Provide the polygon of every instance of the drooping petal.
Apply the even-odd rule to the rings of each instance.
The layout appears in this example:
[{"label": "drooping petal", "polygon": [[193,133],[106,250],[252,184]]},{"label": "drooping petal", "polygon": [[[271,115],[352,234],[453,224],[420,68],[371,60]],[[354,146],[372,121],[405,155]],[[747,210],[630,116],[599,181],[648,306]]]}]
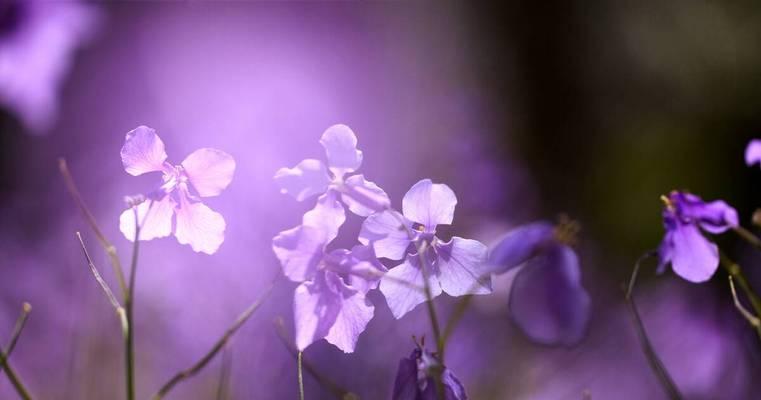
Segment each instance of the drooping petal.
[{"label": "drooping petal", "polygon": [[412,221],[422,224],[431,232],[437,225],[448,225],[452,223],[457,199],[453,191],[446,184],[433,184],[430,179],[423,179],[415,184],[405,195],[403,199],[403,215]]},{"label": "drooping petal", "polygon": [[[425,283],[423,272],[420,267],[419,257],[415,254],[407,257],[403,263],[389,270],[381,280],[380,286],[380,290],[383,294],[392,313],[397,320],[420,304],[426,301],[425,289]],[[441,294],[441,287],[435,275],[429,270],[427,275],[432,299]]]},{"label": "drooping petal", "polygon": [[140,126],[128,132],[125,137],[125,142],[121,150],[121,158],[123,166],[126,172],[134,176],[137,176],[148,172],[161,171],[167,156],[163,142],[156,133],[155,130],[145,126]]},{"label": "drooping petal", "polygon": [[223,151],[211,148],[201,148],[188,155],[181,163],[192,185],[201,197],[209,197],[219,195],[232,181],[236,165],[235,161],[232,156]]},{"label": "drooping petal", "polygon": [[319,197],[315,207],[311,210],[305,213],[302,219],[302,224],[318,228],[324,232],[324,239],[326,244],[332,241],[337,235],[340,228],[346,220],[344,206],[337,200],[337,196],[332,190]]},{"label": "drooping petal", "polygon": [[347,178],[344,183],[344,187],[346,191],[342,195],[342,199],[353,213],[362,217],[366,217],[374,213],[386,210],[390,205],[390,201],[388,195],[379,187],[375,183],[365,180],[363,174],[358,174]]},{"label": "drooping petal", "polygon": [[745,151],[745,160],[747,165],[750,166],[757,163],[761,163],[761,139],[752,139],[748,144]]},{"label": "drooping petal", "polygon": [[[170,196],[164,196],[163,199],[155,201],[145,201],[136,206],[139,221],[141,222],[141,226],[139,240],[145,241],[168,236],[172,233],[172,218],[176,204]],[[120,222],[119,227],[124,236],[130,241],[134,241],[136,222],[134,209],[130,208],[120,214]]]},{"label": "drooping petal", "polygon": [[339,313],[325,338],[328,342],[334,345],[346,353],[352,353],[355,349],[358,338],[374,315],[374,307],[365,297],[364,293],[346,285],[339,276],[334,273],[327,271],[325,275],[326,282],[337,296],[340,303]]},{"label": "drooping petal", "polygon": [[313,278],[319,264],[322,260],[326,243],[326,239],[325,232],[317,228],[305,225],[302,225],[295,228],[281,232],[273,238],[273,250],[282,265],[285,276],[291,280],[296,282],[300,282]]},{"label": "drooping petal", "polygon": [[538,343],[572,345],[582,339],[587,327],[590,315],[590,299],[580,280],[580,269],[577,256],[570,247],[563,245],[554,245],[528,261],[515,277],[510,296],[510,311],[515,322],[527,336]]},{"label": "drooping petal", "polygon": [[278,170],[274,177],[275,182],[281,189],[281,193],[290,194],[299,201],[303,200],[314,195],[325,193],[330,182],[330,178],[327,170],[325,166],[321,161],[313,159],[305,159],[298,164],[293,168],[282,168]]},{"label": "drooping petal", "polygon": [[501,274],[524,263],[552,241],[554,236],[552,224],[544,221],[540,221],[521,226],[507,233],[490,251],[488,264],[493,273]]},{"label": "drooping petal", "polygon": [[683,224],[679,223],[671,234],[672,245],[673,243],[671,262],[674,273],[691,282],[698,283],[706,281],[710,279],[718,267],[719,263],[718,247],[715,244],[708,241],[694,224]]},{"label": "drooping petal", "polygon": [[297,348],[302,351],[314,342],[325,337],[333,326],[340,312],[340,302],[338,296],[330,291],[324,282],[324,278],[313,281],[304,282],[295,289],[293,305],[295,329],[295,340]]},{"label": "drooping petal", "polygon": [[404,358],[400,360],[392,394],[392,400],[419,400],[420,392],[418,381],[418,372],[417,363],[419,351],[416,349],[409,358]]},{"label": "drooping petal", "polygon": [[709,232],[717,234],[722,233],[731,228],[738,226],[739,222],[737,211],[722,200],[718,200],[710,202],[705,202],[699,197],[691,193],[679,192],[671,192],[670,199],[678,217],[686,222],[694,222],[699,224],[701,228]]},{"label": "drooping petal", "polygon": [[330,127],[323,133],[320,142],[326,151],[329,169],[337,176],[341,177],[346,173],[352,172],[360,167],[363,157],[363,152],[357,149],[357,137],[347,125],[338,124]]},{"label": "drooping petal", "polygon": [[438,260],[438,279],[444,292],[452,296],[461,296],[469,294],[486,294],[491,293],[491,275],[486,265],[488,249],[485,245],[475,240],[453,237],[449,242],[436,245]]},{"label": "drooping petal", "polygon": [[398,212],[391,210],[381,212],[373,214],[366,218],[362,225],[358,240],[363,244],[372,246],[378,258],[387,258],[393,260],[400,260],[404,257],[411,242],[408,230],[412,228],[412,224]]},{"label": "drooping petal", "polygon": [[184,199],[185,194],[181,194],[180,206],[176,210],[176,224],[175,235],[179,243],[184,244],[189,244],[194,251],[209,254],[215,253],[224,240],[224,233],[226,226],[223,216],[200,202],[192,203]]},{"label": "drooping petal", "polygon": [[348,280],[349,284],[354,288],[366,294],[370,290],[377,288],[382,277],[388,270],[377,258],[372,246],[358,245],[351,248],[351,254],[353,262],[349,269]]}]

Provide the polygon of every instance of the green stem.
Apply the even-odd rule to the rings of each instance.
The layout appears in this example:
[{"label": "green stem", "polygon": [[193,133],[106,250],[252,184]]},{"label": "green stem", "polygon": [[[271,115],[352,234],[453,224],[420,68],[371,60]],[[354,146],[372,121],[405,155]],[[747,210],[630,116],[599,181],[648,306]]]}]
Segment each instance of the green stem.
[{"label": "green stem", "polygon": [[750,231],[740,226],[738,226],[731,229],[735,232],[739,237],[747,242],[753,246],[757,249],[761,249],[761,239],[754,234]]},{"label": "green stem", "polygon": [[22,312],[17,321],[10,341],[6,352],[0,347],[0,372],[5,371],[8,378],[19,396],[25,400],[30,400],[31,396],[25,386],[21,381],[17,374],[10,364],[9,358],[12,353],[25,326],[28,316],[31,311],[31,306],[27,303],[23,303]]},{"label": "green stem", "polygon": [[297,356],[298,374],[299,399],[304,400],[305,398],[304,388],[303,383],[302,362],[303,356],[303,352],[299,351]]},{"label": "green stem", "polygon": [[641,263],[647,259],[658,255],[656,251],[650,251],[638,259],[634,266],[628,285],[625,298],[635,326],[642,349],[649,363],[651,369],[658,378],[663,388],[671,400],[681,400],[682,397],[676,385],[658,356],[649,338],[640,315],[633,296],[633,291],[640,267]]},{"label": "green stem", "polygon": [[[761,317],[761,300],[754,290],[745,276],[740,265],[729,258],[722,252],[720,252],[720,258],[721,264],[733,279],[737,283],[748,299],[756,317]],[[761,338],[761,327],[754,325],[760,340]]]}]

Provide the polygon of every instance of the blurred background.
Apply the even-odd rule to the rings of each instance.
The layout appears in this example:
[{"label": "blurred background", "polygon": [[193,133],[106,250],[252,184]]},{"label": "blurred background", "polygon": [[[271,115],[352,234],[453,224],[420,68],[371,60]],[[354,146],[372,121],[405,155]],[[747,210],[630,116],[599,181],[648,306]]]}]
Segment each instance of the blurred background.
[{"label": "blurred background", "polygon": [[[447,361],[474,399],[666,399],[642,354],[623,300],[623,286],[638,256],[658,245],[662,235],[659,196],[673,189],[688,189],[708,199],[722,198],[737,208],[745,226],[761,200],[759,169],[744,166],[743,151],[750,138],[761,137],[761,4],[749,0],[722,4],[707,1],[569,2],[511,2],[495,6],[459,3],[263,3],[227,2],[1,3],[0,8],[0,343],[5,343],[24,300],[35,308],[11,361],[32,391],[42,399],[119,399],[123,397],[121,336],[117,319],[88,270],[74,233],[80,230],[103,276],[115,285],[108,260],[68,195],[57,170],[57,157],[65,157],[88,205],[126,262],[131,247],[117,229],[124,196],[151,190],[159,176],[135,178],[125,174],[118,154],[126,132],[142,124],[157,129],[174,164],[199,147],[221,148],[234,156],[238,167],[231,187],[206,203],[226,217],[226,240],[215,256],[197,254],[171,237],[143,243],[137,279],[136,328],[138,398],[146,398],[179,369],[194,363],[281,271],[271,249],[272,236],[295,225],[312,204],[281,195],[271,179],[276,170],[308,158],[324,158],[318,138],[330,124],[345,123],[357,133],[365,161],[360,172],[385,189],[397,207],[407,189],[423,177],[446,183],[459,195],[454,225],[443,232],[492,242],[511,227],[564,213],[581,223],[579,252],[584,284],[592,298],[592,316],[586,337],[575,347],[554,347],[532,344],[510,320],[505,281],[497,282],[495,293],[475,300],[452,338]],[[687,399],[753,399],[761,394],[761,349],[753,332],[735,311],[723,271],[707,284],[688,284],[669,272],[659,277],[648,264],[636,292],[653,343]],[[345,354],[322,340],[305,351],[305,358],[323,374],[364,399],[389,399],[398,362],[413,350],[412,336],[429,334],[424,306],[395,321],[380,295],[372,294],[376,311],[354,354]],[[296,399],[296,362],[277,336],[274,321],[280,316],[292,336],[292,283],[280,278],[271,297],[234,338],[228,350],[228,399]],[[219,356],[197,377],[179,386],[169,399],[215,399],[223,365]],[[761,258],[729,234],[718,243],[745,267],[757,287],[761,287]],[[350,217],[338,241],[347,246],[354,244],[361,220]],[[312,376],[306,378],[307,399],[333,398]],[[435,302],[446,318],[456,301],[443,295]],[[0,375],[0,398],[16,398],[7,379]]]}]

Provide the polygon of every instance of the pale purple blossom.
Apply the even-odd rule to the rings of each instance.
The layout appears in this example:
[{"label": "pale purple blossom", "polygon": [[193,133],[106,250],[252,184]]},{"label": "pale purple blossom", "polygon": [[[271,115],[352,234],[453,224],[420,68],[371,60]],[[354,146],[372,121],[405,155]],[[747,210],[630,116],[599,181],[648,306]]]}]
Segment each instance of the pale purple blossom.
[{"label": "pale purple blossom", "polygon": [[[346,353],[354,352],[358,338],[374,315],[374,307],[366,297],[368,291],[377,287],[380,278],[385,270],[369,246],[355,246],[352,250],[342,249],[327,251],[326,246],[336,237],[337,229],[329,223],[321,225],[310,225],[307,221],[319,221],[319,217],[304,216],[304,224],[282,232],[273,239],[273,250],[280,261],[285,275],[291,280],[301,284],[295,289],[293,305],[297,348],[302,351],[314,342],[323,338]],[[312,212],[320,213],[323,209],[319,204]]]},{"label": "pale purple blossom", "polygon": [[85,41],[91,37],[99,17],[92,6],[73,1],[55,2],[33,0],[0,2],[0,102],[17,114],[23,123],[34,133],[43,133],[50,128],[55,119],[58,107],[57,97],[59,88],[71,65],[74,51]]},{"label": "pale purple blossom", "polygon": [[659,248],[659,271],[663,271],[666,265],[670,263],[675,273],[688,281],[698,283],[710,280],[719,265],[719,254],[717,245],[711,242],[703,235],[702,230],[712,234],[719,234],[738,225],[738,216],[737,211],[722,200],[705,202],[698,196],[686,192],[672,191],[669,196],[663,198],[665,205],[662,213],[665,232],[664,238]]},{"label": "pale purple blossom", "polygon": [[761,164],[761,139],[752,139],[748,144],[745,151],[745,160],[747,165],[751,166],[755,164]]},{"label": "pale purple blossom", "polygon": [[512,283],[510,291],[509,307],[512,318],[521,330],[534,341],[544,344],[556,344],[573,345],[584,337],[590,317],[590,297],[581,283],[581,272],[578,258],[572,247],[564,242],[570,239],[564,236],[562,227],[556,227],[548,222],[540,221],[519,227],[506,234],[490,251],[489,262],[493,272],[499,274],[520,267]]},{"label": "pale purple blossom", "polygon": [[[409,358],[404,358],[400,361],[392,395],[392,400],[437,400],[441,398],[448,400],[467,400],[467,395],[463,386],[451,370],[442,365],[435,355],[419,347],[414,350]],[[437,393],[435,374],[440,374],[441,387],[444,391],[443,396],[439,397]]]},{"label": "pale purple blossom", "polygon": [[281,168],[274,176],[275,181],[281,187],[281,192],[289,194],[301,201],[316,195],[321,195],[321,200],[326,194],[334,193],[335,204],[327,205],[343,213],[343,207],[338,200],[342,201],[353,213],[363,217],[387,208],[390,202],[386,193],[374,183],[366,180],[362,174],[350,175],[360,167],[363,159],[363,152],[357,149],[357,138],[351,129],[345,125],[338,124],[330,127],[323,133],[320,142],[325,149],[327,157],[327,165],[316,159],[306,159],[302,161],[293,168]]},{"label": "pale purple blossom", "polygon": [[[393,268],[382,278],[380,287],[394,316],[398,319],[426,300],[426,294],[422,289],[426,284],[424,277],[428,276],[428,285],[432,299],[444,292],[452,296],[460,296],[470,294],[486,294],[491,292],[491,279],[489,273],[484,269],[488,251],[486,246],[477,241],[454,236],[446,243],[436,236],[436,226],[452,224],[457,199],[453,191],[446,184],[434,184],[430,179],[424,179],[415,184],[403,197],[402,214],[392,210],[387,210],[371,215],[364,221],[359,238],[360,242],[372,246],[377,256],[395,260],[404,260],[401,264]],[[422,250],[426,261],[422,266],[418,250]]]},{"label": "pale purple blossom", "polygon": [[[174,234],[179,243],[190,245],[194,251],[212,254],[216,252],[224,240],[225,221],[222,215],[214,211],[201,202],[201,198],[217,196],[229,185],[233,177],[236,165],[232,156],[220,150],[209,148],[198,149],[185,158],[179,165],[173,165],[168,162],[163,142],[153,129],[141,126],[126,134],[125,142],[121,150],[121,159],[126,172],[131,175],[136,176],[151,172],[162,172],[163,182],[159,188],[144,196],[139,196],[138,204],[134,205],[141,225],[139,240],[150,240]],[[131,208],[124,211],[120,217],[120,230],[128,240],[134,240],[135,232],[135,211]]]}]

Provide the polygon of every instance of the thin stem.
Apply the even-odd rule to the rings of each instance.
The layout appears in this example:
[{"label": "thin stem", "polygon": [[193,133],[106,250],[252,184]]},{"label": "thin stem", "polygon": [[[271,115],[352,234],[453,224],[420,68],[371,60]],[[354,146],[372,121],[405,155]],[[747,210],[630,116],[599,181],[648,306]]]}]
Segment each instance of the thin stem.
[{"label": "thin stem", "polygon": [[225,345],[222,351],[222,356],[220,372],[219,384],[217,389],[216,398],[218,400],[224,400],[228,397],[227,394],[227,389],[229,382],[231,373],[232,363],[232,354],[229,345]]},{"label": "thin stem", "polygon": [[[129,282],[128,288],[124,299],[127,324],[126,323],[125,348],[125,365],[127,400],[135,400],[135,382],[134,367],[135,363],[134,346],[134,294],[136,278],[138,256],[139,254],[139,236],[141,227],[141,223],[138,216],[137,207],[132,207],[135,220],[135,231],[130,269]],[[147,215],[150,210],[150,206]]]},{"label": "thin stem", "polygon": [[[411,228],[407,225],[399,213],[391,209],[388,210],[400,224],[407,234],[409,239],[416,248],[424,281],[424,285],[426,300],[426,305],[434,336],[436,342],[437,354],[442,365],[444,364],[445,348],[437,315],[430,286],[427,262],[425,255],[427,248],[425,242],[421,244],[420,241],[416,240],[415,235]],[[444,400],[445,392],[443,383],[441,373],[436,373],[434,377],[436,387],[437,399]]]},{"label": "thin stem", "polygon": [[635,264],[627,289],[625,298],[633,320],[642,349],[648,361],[652,371],[656,374],[663,388],[671,400],[681,400],[682,397],[676,385],[658,356],[649,338],[640,315],[633,296],[633,291],[640,267],[641,263],[647,259],[657,255],[657,251],[650,251],[639,258]]},{"label": "thin stem", "polygon": [[95,218],[86,205],[77,187],[69,170],[65,159],[59,158],[59,169],[65,184],[70,194],[84,216],[86,221],[94,232],[99,242],[106,252],[109,257],[120,287],[123,297],[127,297],[127,288],[126,281],[121,264],[116,252],[116,248],[111,243],[105,236],[99,227]]},{"label": "thin stem", "polygon": [[756,248],[761,250],[761,239],[755,235],[755,234],[741,226],[736,226],[731,229],[741,238]]},{"label": "thin stem", "polygon": [[[761,316],[761,300],[751,286],[744,274],[740,265],[730,259],[722,252],[720,252],[720,257],[721,265],[726,269],[730,276],[739,286],[747,297],[756,316]],[[760,339],[761,339],[761,331],[758,330],[759,328],[754,326],[757,330]],[[732,287],[734,287],[734,282],[732,282]]]},{"label": "thin stem", "polygon": [[236,320],[225,332],[209,351],[200,359],[190,367],[177,373],[162,386],[152,398],[154,400],[162,399],[169,392],[178,384],[200,372],[224,347],[230,339],[244,324],[254,313],[261,305],[268,296],[274,285],[274,280],[263,294],[252,303],[244,312],[240,314]]},{"label": "thin stem", "polygon": [[740,301],[737,295],[734,283],[733,277],[730,275],[728,275],[729,284],[734,303],[735,306],[740,313],[749,323],[755,330],[761,340],[761,320],[756,316],[745,308]]},{"label": "thin stem", "polygon": [[305,398],[303,382],[302,363],[303,356],[303,352],[299,351],[297,356],[298,374],[299,399],[300,400],[304,400]]},{"label": "thin stem", "polygon": [[100,274],[93,261],[83,241],[81,234],[77,230],[76,234],[85,257],[92,274],[101,287],[107,298],[116,311],[122,310],[122,307],[118,300],[109,286],[105,281]]},{"label": "thin stem", "polygon": [[[338,399],[344,400],[351,399],[358,399],[357,395],[343,388],[327,377],[321,374],[316,368],[306,361],[302,359],[302,368],[310,375],[324,388],[332,394]],[[275,329],[278,337],[281,341],[288,352],[297,360],[299,351],[292,343],[292,340],[288,337],[282,317],[278,317],[275,321]]]},{"label": "thin stem", "polygon": [[9,343],[7,352],[0,347],[0,372],[5,371],[8,378],[19,396],[24,400],[31,400],[31,396],[25,386],[21,381],[18,375],[10,363],[9,357],[14,349],[28,318],[28,316],[31,311],[31,307],[28,303],[24,303],[22,307],[22,312],[17,321],[11,339]]}]

